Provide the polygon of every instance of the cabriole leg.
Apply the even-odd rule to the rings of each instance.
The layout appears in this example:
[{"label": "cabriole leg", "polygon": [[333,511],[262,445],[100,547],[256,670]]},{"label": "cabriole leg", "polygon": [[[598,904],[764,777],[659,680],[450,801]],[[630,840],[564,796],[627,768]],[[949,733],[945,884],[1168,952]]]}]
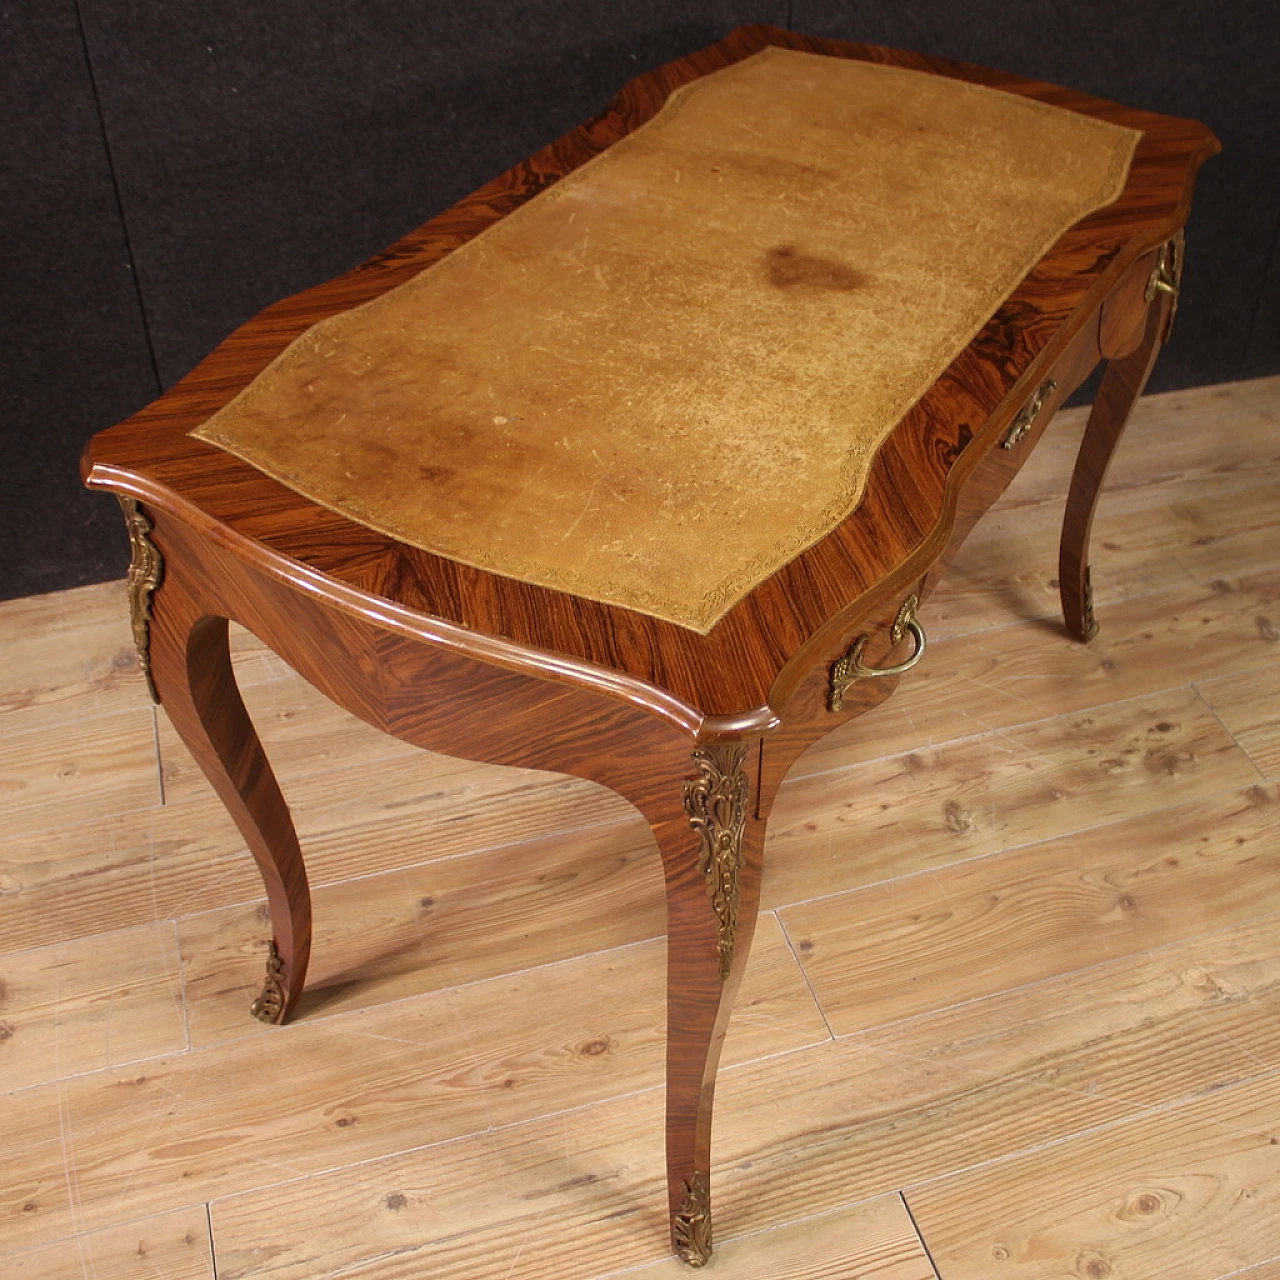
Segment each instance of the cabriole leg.
[{"label": "cabriole leg", "polygon": [[286,1022],[301,992],[309,956],[311,928],[310,896],[304,865],[290,814],[237,688],[230,657],[227,618],[210,615],[183,583],[181,566],[166,562],[150,536],[152,527],[145,514],[127,499],[124,503],[135,555],[129,579],[135,638],[151,690],[226,807],[258,864],[267,892],[273,933],[263,990],[250,1009],[263,1022]]},{"label": "cabriole leg", "polygon": [[685,781],[670,813],[648,815],[663,858],[668,908],[667,1165],[673,1249],[686,1263],[697,1268],[706,1264],[712,1249],[710,1186],[711,1127],[716,1074],[733,1002],[746,964],[758,908],[764,823],[754,818],[753,782],[758,776],[759,743],[701,745],[693,750],[694,775]]},{"label": "cabriole leg", "polygon": [[1090,532],[1099,494],[1116,447],[1133,408],[1144,389],[1165,339],[1175,296],[1159,290],[1148,307],[1143,338],[1128,355],[1108,361],[1088,422],[1073,474],[1063,523],[1059,568],[1060,593],[1066,629],[1076,639],[1087,642],[1099,629],[1093,613],[1089,557]]}]

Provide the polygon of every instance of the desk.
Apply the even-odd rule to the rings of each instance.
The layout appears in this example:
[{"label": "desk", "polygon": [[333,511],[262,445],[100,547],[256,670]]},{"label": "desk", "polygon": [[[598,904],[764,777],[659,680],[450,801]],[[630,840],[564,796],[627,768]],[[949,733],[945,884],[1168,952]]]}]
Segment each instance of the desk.
[{"label": "desk", "polygon": [[239,826],[266,883],[274,935],[255,1016],[284,1022],[302,993],[311,939],[308,881],[291,818],[233,682],[227,619],[245,625],[330,698],[382,730],[435,752],[579,775],[616,789],[647,818],[663,864],[668,905],[667,1163],[673,1248],[695,1267],[711,1255],[710,1124],[719,1052],[755,928],[767,817],[781,779],[808,744],[883,700],[926,652],[927,595],[970,528],[1017,472],[1056,408],[1102,360],[1107,364],[1066,501],[1059,575],[1067,630],[1091,638],[1088,532],[1107,463],[1174,318],[1193,176],[1218,145],[1203,125],[1132,110],[1000,72],[754,27],[630,82],[609,109],[345,276],[267,308],[153,405],[90,442],[85,483],[118,494],[130,529],[133,632],[150,686]]}]

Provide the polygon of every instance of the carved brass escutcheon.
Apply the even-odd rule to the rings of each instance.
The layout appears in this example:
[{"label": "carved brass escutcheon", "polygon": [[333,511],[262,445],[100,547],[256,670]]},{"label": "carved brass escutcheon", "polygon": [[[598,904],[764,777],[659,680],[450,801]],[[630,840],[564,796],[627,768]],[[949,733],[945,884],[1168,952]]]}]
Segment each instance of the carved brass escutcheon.
[{"label": "carved brass escutcheon", "polygon": [[917,646],[911,656],[903,662],[879,668],[867,666],[861,657],[872,636],[866,632],[857,638],[846,654],[834,664],[831,671],[828,704],[830,711],[837,712],[842,709],[844,696],[849,686],[859,679],[883,677],[902,674],[916,665],[924,654],[927,643],[926,633],[915,617],[915,611],[918,606],[918,597],[913,593],[903,602],[891,630],[890,636],[892,645],[896,646],[909,631]]},{"label": "carved brass escutcheon", "polygon": [[270,943],[263,989],[251,1005],[250,1010],[254,1017],[267,1024],[279,1024],[283,1018],[285,1002],[285,993],[283,984],[284,964],[274,939]]},{"label": "carved brass escutcheon", "polygon": [[696,1171],[685,1184],[685,1197],[674,1219],[674,1239],[679,1257],[691,1267],[699,1268],[705,1266],[712,1253],[712,1234],[709,1174]]},{"label": "carved brass escutcheon", "polygon": [[153,702],[160,702],[151,671],[149,641],[152,595],[162,581],[164,569],[163,557],[149,536],[153,528],[152,523],[133,499],[117,495],[125,518],[130,540],[131,558],[127,581],[133,637],[140,667]]},{"label": "carved brass escutcheon", "polygon": [[1040,385],[1020,411],[1001,442],[1001,449],[1011,450],[1025,437],[1035,424],[1046,402],[1057,389],[1057,381],[1051,378]]},{"label": "carved brass escutcheon", "polygon": [[692,755],[700,776],[683,783],[683,804],[691,826],[700,838],[699,869],[703,876],[717,922],[720,979],[726,981],[731,970],[739,912],[741,860],[750,784],[743,765],[747,750],[745,745],[711,744],[694,748]]}]

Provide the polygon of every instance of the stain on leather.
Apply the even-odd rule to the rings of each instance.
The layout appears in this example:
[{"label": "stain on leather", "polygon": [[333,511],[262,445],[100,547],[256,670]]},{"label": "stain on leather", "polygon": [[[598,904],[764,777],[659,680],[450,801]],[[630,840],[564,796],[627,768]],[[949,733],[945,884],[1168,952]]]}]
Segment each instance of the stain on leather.
[{"label": "stain on leather", "polygon": [[764,256],[768,282],[780,290],[803,292],[851,292],[867,284],[867,275],[856,271],[838,259],[806,253],[793,245],[781,245],[768,250]]}]

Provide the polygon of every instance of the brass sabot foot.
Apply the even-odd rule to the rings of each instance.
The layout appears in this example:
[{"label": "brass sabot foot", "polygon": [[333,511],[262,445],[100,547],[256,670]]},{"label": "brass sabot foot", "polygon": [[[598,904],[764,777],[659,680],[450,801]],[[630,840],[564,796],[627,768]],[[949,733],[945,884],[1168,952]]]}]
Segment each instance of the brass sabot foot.
[{"label": "brass sabot foot", "polygon": [[278,1024],[282,1021],[285,1007],[286,999],[283,981],[285,967],[274,939],[270,944],[264,984],[261,992],[251,1005],[251,1012],[254,1017],[265,1023]]},{"label": "brass sabot foot", "polygon": [[706,1265],[712,1253],[712,1234],[709,1174],[697,1171],[685,1184],[685,1197],[674,1219],[674,1236],[677,1255],[690,1267],[700,1268]]},{"label": "brass sabot foot", "polygon": [[1091,569],[1086,568],[1084,580],[1082,608],[1081,631],[1083,641],[1087,642],[1091,640],[1098,634],[1099,625],[1094,614]]}]

